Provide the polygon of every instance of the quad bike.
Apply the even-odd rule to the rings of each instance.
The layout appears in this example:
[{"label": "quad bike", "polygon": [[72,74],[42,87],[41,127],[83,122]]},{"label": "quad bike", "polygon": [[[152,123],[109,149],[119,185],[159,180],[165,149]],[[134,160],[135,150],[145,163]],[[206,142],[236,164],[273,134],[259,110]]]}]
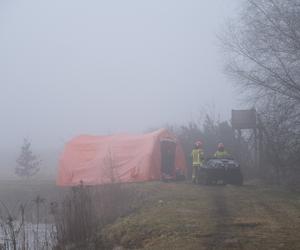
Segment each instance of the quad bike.
[{"label": "quad bike", "polygon": [[199,183],[204,185],[217,184],[220,182],[225,185],[227,184],[238,185],[240,186],[243,185],[243,177],[240,166],[237,161],[231,158],[209,158],[204,164],[204,165],[200,167],[199,176]]}]

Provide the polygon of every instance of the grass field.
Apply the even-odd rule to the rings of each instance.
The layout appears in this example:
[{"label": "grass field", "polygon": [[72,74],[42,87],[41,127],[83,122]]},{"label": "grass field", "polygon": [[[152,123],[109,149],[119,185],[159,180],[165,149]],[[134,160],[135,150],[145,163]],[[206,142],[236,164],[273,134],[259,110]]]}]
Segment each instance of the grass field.
[{"label": "grass field", "polygon": [[106,227],[103,231],[104,239],[108,242],[126,249],[300,249],[300,194],[291,193],[278,189],[267,187],[245,185],[244,187],[224,186],[195,186],[185,183],[153,183],[144,185],[142,189],[147,189],[153,194],[138,212],[127,217],[120,219],[115,223]]},{"label": "grass field", "polygon": [[[137,209],[128,216],[117,219],[113,224],[109,224],[99,231],[99,236],[108,249],[243,249],[300,249],[300,194],[289,192],[279,188],[256,185],[245,185],[241,187],[227,186],[196,186],[189,183],[173,183],[151,182],[153,183],[130,184],[130,188],[138,190],[142,201]],[[32,201],[38,194],[49,202],[62,199],[68,189],[56,187],[54,181],[25,182],[13,181],[0,181],[0,200],[8,204],[12,209],[16,209],[17,204],[28,201]]]}]

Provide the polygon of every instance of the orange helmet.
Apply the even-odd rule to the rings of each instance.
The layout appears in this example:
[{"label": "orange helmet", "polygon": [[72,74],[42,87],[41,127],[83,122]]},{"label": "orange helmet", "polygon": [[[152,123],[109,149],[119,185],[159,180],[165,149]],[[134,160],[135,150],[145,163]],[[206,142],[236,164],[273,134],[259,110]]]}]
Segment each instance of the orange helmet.
[{"label": "orange helmet", "polygon": [[199,139],[199,141],[195,142],[195,146],[198,148],[201,148],[202,147],[202,143]]},{"label": "orange helmet", "polygon": [[224,144],[223,143],[219,143],[218,146],[218,150],[224,150]]}]

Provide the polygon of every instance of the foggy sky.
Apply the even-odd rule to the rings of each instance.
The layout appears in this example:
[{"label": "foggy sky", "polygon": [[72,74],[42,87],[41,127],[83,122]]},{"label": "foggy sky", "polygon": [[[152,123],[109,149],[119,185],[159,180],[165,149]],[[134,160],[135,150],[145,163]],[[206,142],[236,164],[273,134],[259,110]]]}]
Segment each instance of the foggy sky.
[{"label": "foggy sky", "polygon": [[60,146],[74,135],[83,134],[103,134],[121,132],[141,132],[151,127],[158,127],[168,123],[185,123],[192,119],[196,119],[200,111],[207,106],[214,106],[216,111],[224,119],[229,119],[230,112],[235,104],[232,85],[223,73],[222,57],[216,36],[222,28],[224,20],[232,15],[235,7],[232,1],[216,0],[207,1],[173,0],[153,0],[149,1],[133,0],[91,1],[57,0],[46,1],[36,0],[0,0],[0,113],[1,117],[0,148],[11,147],[19,147],[24,137],[29,138],[33,144],[43,147],[53,147]]}]

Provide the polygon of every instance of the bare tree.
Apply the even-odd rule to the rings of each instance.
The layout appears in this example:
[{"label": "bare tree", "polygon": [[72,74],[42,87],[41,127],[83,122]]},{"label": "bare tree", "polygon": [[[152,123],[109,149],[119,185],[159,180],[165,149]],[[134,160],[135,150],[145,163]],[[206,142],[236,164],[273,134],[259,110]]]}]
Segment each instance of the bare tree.
[{"label": "bare tree", "polygon": [[239,19],[234,23],[230,24],[223,38],[224,44],[228,57],[227,72],[233,75],[240,85],[249,89],[254,90],[257,96],[262,97],[272,93],[279,94],[288,98],[295,103],[300,103],[300,0],[289,0],[285,1],[277,0],[247,0],[243,2],[243,10]]},{"label": "bare tree", "polygon": [[287,179],[292,175],[295,176],[300,162],[300,136],[299,117],[294,117],[295,112],[292,105],[288,105],[287,103],[281,103],[284,101],[278,101],[278,97],[270,97],[268,105],[261,107],[260,116],[262,127],[261,126],[264,138],[263,142],[264,152],[264,163],[273,165],[273,174],[267,171],[267,169],[263,169],[264,175],[268,174],[270,179],[273,175],[275,183],[280,184]]},{"label": "bare tree", "polygon": [[297,169],[299,165],[300,119],[300,0],[244,0],[242,3],[242,11],[238,19],[230,23],[222,38],[227,58],[226,71],[233,78],[243,91],[247,90],[261,114],[261,120],[264,139],[264,152],[265,164],[273,166],[270,170],[274,172],[276,181],[278,183],[287,176],[290,171]]}]

